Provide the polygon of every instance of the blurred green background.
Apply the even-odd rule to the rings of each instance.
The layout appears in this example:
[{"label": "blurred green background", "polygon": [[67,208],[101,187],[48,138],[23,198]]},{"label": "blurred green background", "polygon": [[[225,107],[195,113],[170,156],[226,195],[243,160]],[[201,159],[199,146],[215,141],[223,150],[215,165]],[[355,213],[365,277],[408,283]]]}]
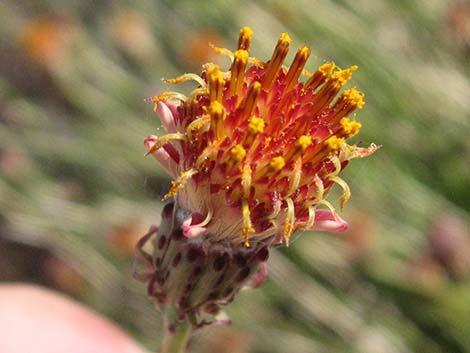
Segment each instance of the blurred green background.
[{"label": "blurred green background", "polygon": [[198,72],[202,63],[214,60],[227,67],[227,59],[216,56],[208,47],[208,42],[234,50],[239,28],[247,24],[255,30],[251,53],[267,61],[280,33],[288,30],[293,39],[293,49],[307,43],[314,53],[306,67],[311,70],[329,59],[344,67],[357,64],[360,68],[351,81],[366,93],[366,107],[356,116],[363,124],[360,139],[384,145],[382,149],[370,158],[354,161],[342,175],[354,193],[343,214],[352,227],[345,235],[303,234],[288,248],[282,247],[273,252],[268,265],[269,279],[259,291],[242,293],[227,310],[235,322],[230,328],[206,328],[196,335],[191,353],[427,352],[470,352],[470,238],[469,234],[470,188],[470,1],[420,0],[294,1],[118,1],[1,0],[0,13],[0,281],[34,281],[66,292],[117,322],[151,350],[159,341],[160,317],[145,296],[145,288],[131,278],[133,245],[152,223],[158,223],[162,197],[170,182],[153,158],[144,158],[143,138],[159,131],[159,122],[145,98],[171,89],[160,80],[190,71]]}]

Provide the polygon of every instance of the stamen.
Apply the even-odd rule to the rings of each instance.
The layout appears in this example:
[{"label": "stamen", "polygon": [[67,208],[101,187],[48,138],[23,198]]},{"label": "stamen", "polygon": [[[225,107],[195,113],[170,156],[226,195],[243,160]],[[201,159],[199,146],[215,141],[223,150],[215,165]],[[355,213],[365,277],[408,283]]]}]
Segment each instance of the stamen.
[{"label": "stamen", "polygon": [[305,89],[308,88],[315,90],[329,78],[333,72],[333,71],[336,66],[334,62],[329,62],[331,63],[326,63],[320,66],[314,75],[309,78],[306,82],[304,86]]},{"label": "stamen", "polygon": [[340,121],[340,125],[345,136],[349,138],[355,136],[359,131],[362,126],[362,124],[356,121],[352,121],[347,117],[343,117]]},{"label": "stamen", "polygon": [[152,99],[151,99],[154,104],[154,110],[156,113],[157,109],[157,103],[160,102],[165,102],[168,100],[177,100],[181,102],[184,102],[189,98],[184,95],[178,92],[165,92],[160,95],[152,97]]},{"label": "stamen", "polygon": [[341,70],[339,70],[335,72],[331,75],[331,80],[335,82],[335,83],[339,88],[344,86],[351,78],[352,77],[352,73],[358,69],[358,65],[354,65],[347,69]]},{"label": "stamen", "polygon": [[159,149],[167,143],[172,140],[185,140],[185,135],[177,132],[177,133],[166,134],[166,135],[157,138],[152,146],[145,155],[146,156],[153,153]]},{"label": "stamen", "polygon": [[327,174],[322,177],[326,180],[327,180],[338,175],[341,171],[341,162],[337,155],[334,154],[330,156],[329,161],[333,164],[334,168],[334,170]]},{"label": "stamen", "polygon": [[284,158],[281,156],[276,157],[272,158],[269,164],[269,166],[272,170],[277,171],[281,170],[285,165],[286,164]]},{"label": "stamen", "polygon": [[251,189],[252,176],[252,172],[251,167],[247,164],[243,166],[242,177],[241,183],[243,190],[243,195],[245,199],[248,199],[250,195]]},{"label": "stamen", "polygon": [[364,93],[360,91],[355,87],[352,88],[344,91],[344,92],[341,97],[343,99],[346,101],[347,105],[358,109],[362,109],[365,103],[364,98]]},{"label": "stamen", "polygon": [[188,179],[189,179],[194,175],[198,173],[198,171],[197,170],[193,168],[183,172],[176,180],[172,181],[170,190],[168,192],[164,197],[163,200],[166,200],[176,195],[185,185]]},{"label": "stamen", "polygon": [[263,119],[255,116],[252,116],[249,122],[248,127],[248,132],[252,134],[258,134],[263,132],[265,127],[265,123]]},{"label": "stamen", "polygon": [[275,199],[272,206],[273,206],[273,210],[271,214],[268,217],[269,220],[273,220],[276,219],[281,210],[282,202],[279,198]]},{"label": "stamen", "polygon": [[239,162],[243,160],[243,159],[246,155],[246,151],[243,147],[242,145],[238,144],[231,149],[231,157],[237,162]]},{"label": "stamen", "polygon": [[326,78],[330,77],[336,66],[337,65],[333,62],[329,62],[329,63],[322,64],[318,69],[319,72],[322,73],[325,78]]},{"label": "stamen", "polygon": [[197,131],[201,129],[205,126],[211,121],[209,116],[205,115],[194,120],[187,126],[186,131],[187,136],[190,141],[197,141],[198,137],[193,134]]},{"label": "stamen", "polygon": [[253,32],[251,28],[247,26],[244,26],[240,31],[238,45],[238,49],[244,50],[248,50],[250,45],[253,34]]},{"label": "stamen", "polygon": [[290,196],[298,189],[300,182],[301,178],[302,166],[302,162],[301,158],[300,158],[295,161],[294,168],[293,172],[290,179],[290,184],[289,189],[286,196]]},{"label": "stamen", "polygon": [[289,240],[292,234],[294,229],[295,215],[295,210],[293,201],[291,198],[287,198],[286,201],[287,206],[285,223],[284,226],[284,239],[287,247],[288,245],[289,247]]},{"label": "stamen", "polygon": [[240,103],[240,105],[243,105],[243,111],[240,118],[240,122],[243,121],[253,114],[254,110],[256,106],[256,102],[261,90],[261,85],[260,83],[256,81],[250,87],[245,100],[244,102]]},{"label": "stamen", "polygon": [[244,240],[244,244],[246,247],[250,247],[249,236],[250,234],[254,232],[254,229],[251,221],[250,214],[251,213],[249,207],[248,202],[246,199],[242,199],[242,213],[243,221],[242,236]]},{"label": "stamen", "polygon": [[218,65],[213,65],[207,69],[207,79],[209,83],[209,93],[211,102],[215,101],[222,102],[222,97],[223,89],[225,82],[222,72],[220,70]]},{"label": "stamen", "polygon": [[218,47],[211,43],[209,43],[209,45],[217,54],[229,57],[232,62],[233,62],[234,58],[234,55],[232,51],[228,49],[220,47]]},{"label": "stamen", "polygon": [[298,50],[294,59],[286,75],[285,81],[286,83],[285,92],[288,92],[296,85],[305,65],[310,55],[310,50],[307,46],[303,46]]},{"label": "stamen", "polygon": [[314,184],[317,190],[316,194],[314,199],[306,201],[305,204],[308,207],[310,207],[317,204],[323,199],[325,190],[324,185],[322,180],[317,173],[314,177],[313,180]]},{"label": "stamen", "polygon": [[315,207],[311,206],[309,207],[308,208],[308,218],[307,222],[305,226],[306,229],[311,229],[313,226],[315,222]]},{"label": "stamen", "polygon": [[248,61],[249,56],[247,50],[237,50],[234,55],[234,60],[231,67],[231,72],[229,93],[233,96],[234,95],[238,96],[241,101],[241,95],[244,81],[244,77],[245,71]]},{"label": "stamen", "polygon": [[306,150],[312,143],[312,137],[308,135],[302,135],[298,140],[296,144],[297,144],[297,146],[301,148],[302,152]]},{"label": "stamen", "polygon": [[325,146],[332,152],[336,152],[337,151],[341,148],[344,143],[345,139],[343,138],[338,138],[337,136],[333,135],[324,141]]},{"label": "stamen", "polygon": [[298,138],[298,139],[294,148],[290,149],[287,153],[285,157],[285,159],[289,161],[292,160],[296,160],[312,143],[312,137],[308,135],[303,135]]},{"label": "stamen", "polygon": [[271,59],[268,64],[268,66],[263,82],[262,88],[268,90],[272,87],[277,76],[279,70],[288,52],[291,39],[287,33],[282,33],[278,41],[275,49]]},{"label": "stamen", "polygon": [[257,169],[255,175],[255,180],[257,181],[262,178],[266,177],[268,175],[272,175],[279,171],[283,169],[286,163],[284,158],[281,156],[276,156],[278,157],[273,157],[270,161],[270,162]]},{"label": "stamen", "polygon": [[164,79],[162,80],[166,83],[173,84],[177,84],[191,80],[193,80],[197,82],[200,86],[205,88],[206,87],[206,83],[200,76],[193,73],[186,73],[178,77],[171,79]]},{"label": "stamen", "polygon": [[196,103],[193,105],[197,105],[198,103],[197,99],[194,99],[199,95],[204,95],[208,93],[208,91],[207,86],[203,87],[199,87],[193,90],[189,95],[187,99],[187,101],[190,101],[192,105],[194,101]]},{"label": "stamen", "polygon": [[339,185],[343,190],[343,194],[341,198],[340,203],[341,211],[344,207],[344,206],[349,199],[351,195],[351,192],[349,186],[344,180],[337,176],[335,176],[328,179]]},{"label": "stamen", "polygon": [[214,134],[215,139],[217,140],[221,139],[224,135],[224,129],[223,122],[225,111],[223,105],[217,101],[213,101],[210,105],[209,108],[209,112],[211,119],[211,127]]},{"label": "stamen", "polygon": [[194,164],[195,167],[200,170],[200,169],[204,162],[206,162],[209,158],[214,156],[217,152],[221,143],[222,143],[222,140],[216,140],[205,148],[204,149],[201,153],[197,159]]}]

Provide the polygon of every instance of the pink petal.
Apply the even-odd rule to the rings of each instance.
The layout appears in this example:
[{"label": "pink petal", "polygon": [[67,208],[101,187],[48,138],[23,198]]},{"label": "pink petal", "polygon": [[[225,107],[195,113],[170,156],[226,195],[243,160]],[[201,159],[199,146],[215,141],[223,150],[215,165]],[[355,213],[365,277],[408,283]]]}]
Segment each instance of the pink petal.
[{"label": "pink petal", "polygon": [[173,113],[170,108],[167,104],[162,102],[158,102],[157,105],[157,112],[160,118],[163,127],[167,133],[171,133],[176,132],[176,128],[175,119]]},{"label": "pink petal", "polygon": [[[177,165],[173,159],[169,155],[164,148],[161,148],[152,153],[153,157],[159,162],[162,167],[164,167],[171,176],[176,177],[177,175]],[[150,151],[156,141],[158,137],[154,135],[150,135],[145,139],[144,144],[147,150]]]},{"label": "pink petal", "polygon": [[307,230],[313,230],[331,232],[342,232],[348,230],[348,223],[338,215],[330,210],[320,209],[315,210],[315,221],[312,227]]},{"label": "pink petal", "polygon": [[190,238],[194,238],[199,236],[203,234],[207,231],[207,228],[196,225],[192,225],[193,218],[191,217],[187,219],[182,223],[182,232],[185,237]]}]

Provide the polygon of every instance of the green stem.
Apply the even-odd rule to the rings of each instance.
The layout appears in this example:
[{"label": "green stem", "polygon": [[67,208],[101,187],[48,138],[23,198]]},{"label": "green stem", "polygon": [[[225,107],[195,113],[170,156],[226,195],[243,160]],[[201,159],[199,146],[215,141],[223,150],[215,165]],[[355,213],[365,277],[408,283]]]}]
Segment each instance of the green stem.
[{"label": "green stem", "polygon": [[187,320],[181,322],[174,326],[168,318],[164,318],[164,335],[162,343],[160,350],[160,353],[185,353],[188,345],[191,334],[191,323]]}]

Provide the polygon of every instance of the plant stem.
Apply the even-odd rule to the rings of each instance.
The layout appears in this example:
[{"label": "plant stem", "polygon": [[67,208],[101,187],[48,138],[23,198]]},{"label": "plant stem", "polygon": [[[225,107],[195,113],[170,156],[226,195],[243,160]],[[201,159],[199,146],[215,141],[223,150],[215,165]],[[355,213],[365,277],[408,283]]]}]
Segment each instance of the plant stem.
[{"label": "plant stem", "polygon": [[164,335],[161,347],[159,353],[185,353],[188,345],[191,334],[191,326],[190,321],[186,320],[177,324],[176,326],[172,324],[168,318],[164,318]]}]

